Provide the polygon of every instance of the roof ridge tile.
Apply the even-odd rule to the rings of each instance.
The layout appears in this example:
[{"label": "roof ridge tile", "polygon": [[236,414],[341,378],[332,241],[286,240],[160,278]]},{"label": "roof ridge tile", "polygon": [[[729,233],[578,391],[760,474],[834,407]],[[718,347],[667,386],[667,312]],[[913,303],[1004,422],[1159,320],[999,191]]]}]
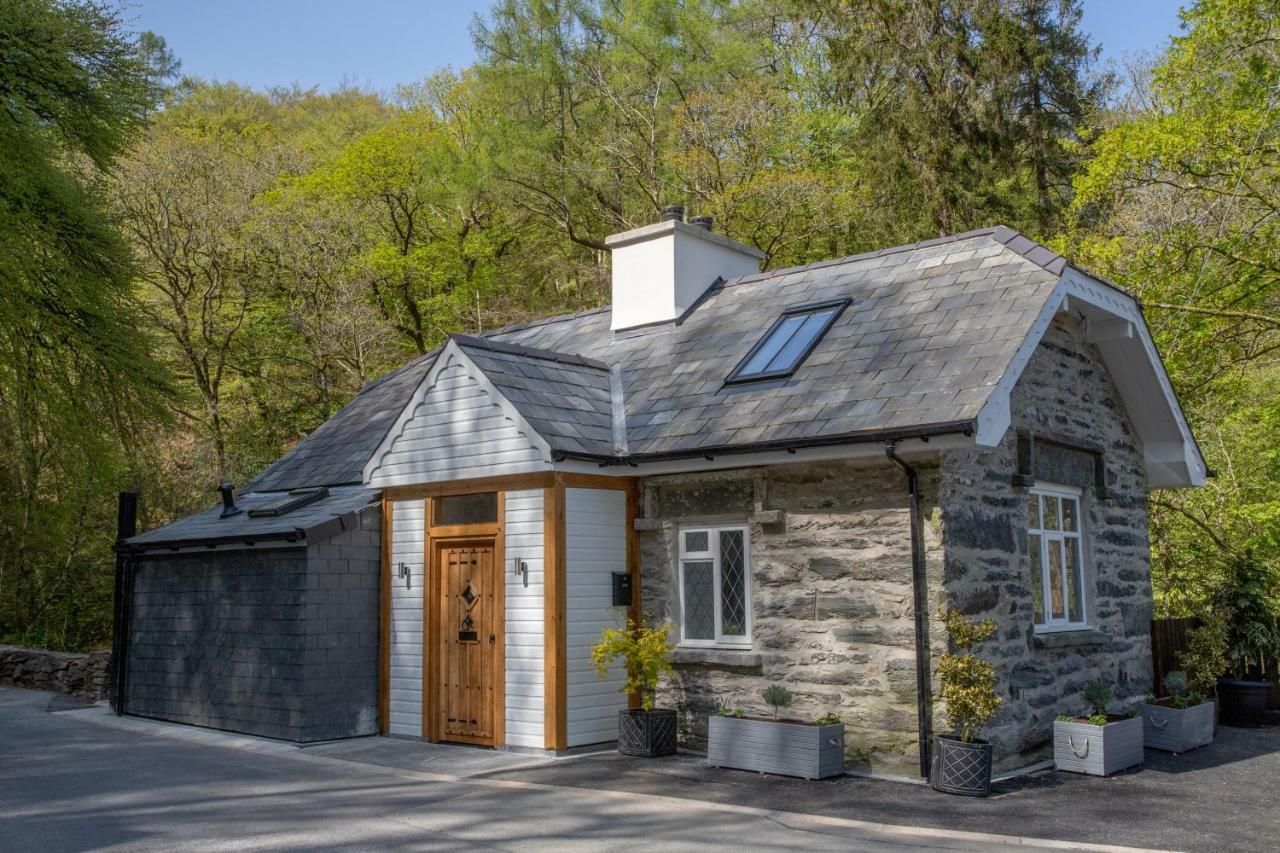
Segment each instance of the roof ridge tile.
[{"label": "roof ridge tile", "polygon": [[609,365],[580,355],[508,342],[466,335],[454,334],[448,337],[461,347],[492,351],[549,361],[556,363],[587,367],[599,370],[609,371]]}]

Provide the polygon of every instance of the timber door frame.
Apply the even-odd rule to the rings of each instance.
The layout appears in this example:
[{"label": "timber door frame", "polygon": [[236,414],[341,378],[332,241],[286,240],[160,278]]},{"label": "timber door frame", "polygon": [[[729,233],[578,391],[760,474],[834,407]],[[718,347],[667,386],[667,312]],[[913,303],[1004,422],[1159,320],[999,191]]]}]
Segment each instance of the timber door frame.
[{"label": "timber door frame", "polygon": [[[505,492],[498,489],[496,522],[466,525],[442,526],[435,524],[435,499],[429,496],[425,498],[424,562],[426,579],[424,594],[430,593],[430,601],[424,601],[423,613],[422,736],[433,743],[446,740],[441,722],[442,696],[441,650],[438,645],[442,628],[441,593],[444,577],[436,558],[441,546],[489,544],[494,552],[494,565],[496,638],[494,654],[492,744],[485,740],[479,744],[496,748],[505,747],[505,685],[506,675],[505,590],[506,584],[505,535]],[[471,739],[455,739],[463,743],[478,743]]]}]

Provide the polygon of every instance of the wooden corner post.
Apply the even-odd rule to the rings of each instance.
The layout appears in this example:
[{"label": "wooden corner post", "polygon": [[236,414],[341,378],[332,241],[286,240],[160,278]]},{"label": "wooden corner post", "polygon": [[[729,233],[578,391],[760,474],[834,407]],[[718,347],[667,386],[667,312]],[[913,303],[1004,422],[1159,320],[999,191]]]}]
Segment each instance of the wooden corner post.
[{"label": "wooden corner post", "polygon": [[560,751],[567,749],[567,672],[565,483],[562,475],[556,474],[552,484],[544,489],[544,723],[545,748]]},{"label": "wooden corner post", "polygon": [[379,688],[378,692],[379,706],[378,728],[381,735],[389,734],[390,693],[391,582],[392,570],[391,564],[392,548],[392,503],[384,497],[381,501],[381,562],[379,624]]}]

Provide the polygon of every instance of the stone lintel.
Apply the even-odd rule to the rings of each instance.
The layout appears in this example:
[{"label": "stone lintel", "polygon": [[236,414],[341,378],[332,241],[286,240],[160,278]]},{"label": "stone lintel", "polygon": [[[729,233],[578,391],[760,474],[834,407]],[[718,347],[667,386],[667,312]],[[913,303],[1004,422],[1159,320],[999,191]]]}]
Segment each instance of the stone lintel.
[{"label": "stone lintel", "polygon": [[698,666],[719,669],[759,672],[763,669],[762,655],[748,650],[701,648],[685,648],[675,648],[670,657],[671,663],[676,666]]},{"label": "stone lintel", "polygon": [[1034,636],[1035,647],[1042,649],[1053,649],[1077,647],[1102,646],[1110,642],[1111,638],[1107,633],[1094,629],[1084,629],[1080,630],[1039,633]]}]

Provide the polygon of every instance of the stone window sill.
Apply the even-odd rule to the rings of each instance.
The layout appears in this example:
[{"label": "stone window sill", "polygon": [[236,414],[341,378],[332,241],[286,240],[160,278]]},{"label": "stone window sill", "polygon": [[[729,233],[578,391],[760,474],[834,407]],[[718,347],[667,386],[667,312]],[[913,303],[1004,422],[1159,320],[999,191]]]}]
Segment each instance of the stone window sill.
[{"label": "stone window sill", "polygon": [[1110,640],[1109,635],[1095,629],[1082,629],[1067,631],[1047,632],[1035,634],[1034,641],[1036,647],[1042,649],[1051,649],[1080,647],[1101,646],[1107,644]]},{"label": "stone window sill", "polygon": [[720,669],[751,670],[758,670],[762,668],[762,655],[748,650],[689,647],[678,647],[671,652],[670,661],[674,666],[701,666]]}]

